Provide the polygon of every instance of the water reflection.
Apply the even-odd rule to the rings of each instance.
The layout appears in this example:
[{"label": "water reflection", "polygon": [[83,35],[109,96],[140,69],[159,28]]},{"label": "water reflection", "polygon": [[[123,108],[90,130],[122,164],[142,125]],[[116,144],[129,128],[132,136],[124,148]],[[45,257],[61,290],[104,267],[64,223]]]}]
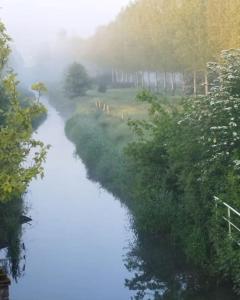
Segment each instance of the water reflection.
[{"label": "water reflection", "polygon": [[239,298],[232,294],[228,288],[217,288],[212,289],[212,283],[208,282],[206,278],[202,277],[184,263],[184,259],[178,250],[174,248],[170,241],[166,238],[158,239],[150,239],[147,237],[139,236],[131,246],[125,258],[125,265],[129,272],[133,274],[131,278],[126,279],[125,284],[134,294],[131,300],[194,300],[227,300],[235,300]]},{"label": "water reflection", "polygon": [[4,272],[5,271],[0,270],[0,300],[9,300],[9,289],[10,281]]},{"label": "water reflection", "polygon": [[26,258],[25,251],[25,245],[21,242],[22,230],[22,225],[25,221],[23,215],[24,211],[22,201],[20,200],[15,200],[5,204],[0,204],[0,300],[9,300],[9,289],[10,281],[8,278],[10,277],[17,282],[20,277],[23,276],[25,269],[25,262]]},{"label": "water reflection", "polygon": [[[43,181],[32,181],[30,194],[32,206],[31,213],[34,220],[34,226],[25,231],[22,239],[22,223],[29,220],[23,217],[25,210],[21,201],[14,201],[10,204],[0,205],[0,257],[4,271],[12,278],[11,299],[18,300],[41,300],[45,299],[60,300],[131,300],[157,300],[161,299],[170,300],[180,299],[189,300],[232,300],[236,298],[224,290],[203,293],[200,289],[201,285],[194,275],[191,269],[182,263],[182,256],[172,246],[168,240],[152,240],[147,237],[138,235],[138,239],[134,240],[132,232],[124,229],[128,221],[126,210],[105,190],[99,191],[99,186],[89,181],[86,177],[86,171],[83,164],[72,157],[74,147],[66,138],[64,134],[64,122],[53,109],[49,108],[48,120],[39,129],[39,139],[52,146],[45,167],[45,176]],[[8,286],[0,286],[0,300],[8,300]],[[125,268],[122,261],[123,249],[129,239],[133,242],[129,249],[125,249]],[[28,267],[25,275],[25,269],[26,253],[24,240],[29,250],[27,259]],[[44,288],[38,282],[44,282]],[[128,277],[126,281],[124,286],[124,279]]]}]

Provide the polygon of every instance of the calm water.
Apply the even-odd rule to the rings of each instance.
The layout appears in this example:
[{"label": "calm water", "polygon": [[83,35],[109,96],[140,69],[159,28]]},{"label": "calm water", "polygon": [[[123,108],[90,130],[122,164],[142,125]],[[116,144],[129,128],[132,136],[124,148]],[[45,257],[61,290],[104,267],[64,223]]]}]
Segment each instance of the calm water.
[{"label": "calm water", "polygon": [[177,299],[192,300],[224,300],[237,299],[227,290],[215,290],[211,292],[199,292],[199,284],[188,269],[182,265],[177,254],[166,241],[151,241],[145,238],[137,239],[131,230],[129,212],[113,196],[88,179],[85,167],[81,161],[74,156],[74,146],[67,139],[64,133],[64,122],[53,108],[49,106],[49,115],[47,121],[38,129],[37,137],[47,143],[52,145],[45,167],[45,176],[43,180],[34,181],[31,185],[26,200],[29,206],[29,214],[33,220],[31,225],[24,225],[20,246],[21,250],[17,282],[13,280],[10,290],[10,300],[127,300],[134,299],[155,300],[164,299],[173,300]]},{"label": "calm water", "polygon": [[39,180],[32,183],[27,197],[32,206],[29,213],[33,219],[32,226],[25,226],[23,237],[26,250],[26,265],[25,274],[19,279],[18,283],[11,286],[11,300],[86,300],[129,299],[130,293],[128,289],[124,287],[124,280],[129,275],[123,263],[124,248],[128,246],[129,241],[133,236],[129,228],[128,215],[126,209],[108,193],[102,189],[96,184],[87,179],[85,167],[80,160],[74,157],[74,146],[66,138],[64,132],[64,123],[55,110],[50,107],[48,119],[38,131],[37,137],[47,143],[52,145],[45,167],[45,176],[43,180]]}]

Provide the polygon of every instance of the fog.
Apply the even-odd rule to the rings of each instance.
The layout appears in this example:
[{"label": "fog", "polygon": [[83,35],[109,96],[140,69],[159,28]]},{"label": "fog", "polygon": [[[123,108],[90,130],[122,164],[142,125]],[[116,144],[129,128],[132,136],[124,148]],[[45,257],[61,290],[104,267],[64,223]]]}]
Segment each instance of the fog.
[{"label": "fog", "polygon": [[128,4],[130,0],[43,0],[39,1],[29,0],[0,0],[1,12],[1,18],[5,24],[9,33],[13,39],[14,43],[14,47],[23,57],[26,64],[30,65],[36,52],[49,48],[56,38],[57,33],[64,30],[70,35],[86,37],[94,33],[97,27],[111,21],[118,14],[122,7]]}]

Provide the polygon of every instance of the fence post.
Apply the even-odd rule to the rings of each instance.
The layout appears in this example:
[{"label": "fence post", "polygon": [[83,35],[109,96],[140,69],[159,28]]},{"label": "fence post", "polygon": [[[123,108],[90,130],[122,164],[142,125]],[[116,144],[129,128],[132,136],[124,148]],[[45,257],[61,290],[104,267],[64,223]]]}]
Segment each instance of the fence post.
[{"label": "fence post", "polygon": [[228,225],[229,229],[228,227],[229,231],[229,235],[231,238],[231,222],[230,224],[231,220],[231,211],[229,207],[228,208]]}]

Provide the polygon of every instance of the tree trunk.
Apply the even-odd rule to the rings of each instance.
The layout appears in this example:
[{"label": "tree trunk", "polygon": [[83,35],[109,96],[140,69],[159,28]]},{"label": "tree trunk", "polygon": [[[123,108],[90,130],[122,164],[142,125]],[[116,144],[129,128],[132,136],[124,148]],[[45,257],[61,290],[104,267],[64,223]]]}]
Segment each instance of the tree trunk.
[{"label": "tree trunk", "polygon": [[141,75],[142,73],[142,88],[146,87],[145,86],[145,80],[144,75],[144,71],[142,71]]},{"label": "tree trunk", "polygon": [[139,75],[137,71],[136,74],[136,87],[139,88]]},{"label": "tree trunk", "polygon": [[127,71],[125,74],[125,83],[127,83],[128,85],[129,81],[129,76]]},{"label": "tree trunk", "polygon": [[132,73],[129,73],[129,82],[132,88],[134,86],[133,75]]},{"label": "tree trunk", "polygon": [[115,73],[116,83],[120,82],[119,81],[118,70],[115,70]]},{"label": "tree trunk", "polygon": [[193,76],[193,92],[194,96],[197,96],[197,77],[196,79],[197,75],[195,70],[194,69]]},{"label": "tree trunk", "polygon": [[174,87],[174,74],[175,73],[171,72],[171,87],[172,95],[174,95],[175,88]]},{"label": "tree trunk", "polygon": [[156,85],[156,91],[158,92],[159,91],[158,78],[158,73],[156,70],[155,75],[155,79],[156,83],[155,81]]},{"label": "tree trunk", "polygon": [[151,78],[150,74],[151,74],[148,70],[147,74],[148,80],[148,88],[150,91],[151,87]]},{"label": "tree trunk", "polygon": [[177,73],[173,72],[173,86],[174,90],[173,91],[175,96],[177,86],[176,81],[176,74]]},{"label": "tree trunk", "polygon": [[112,84],[116,83],[115,82],[115,73],[113,68],[112,70]]},{"label": "tree trunk", "polygon": [[164,91],[166,91],[166,90],[167,84],[166,86],[167,76],[166,71],[164,71]]},{"label": "tree trunk", "polygon": [[207,70],[205,70],[204,74],[204,78],[205,92],[206,97],[207,96],[209,92],[209,89],[208,76]]},{"label": "tree trunk", "polygon": [[183,71],[182,76],[182,90],[184,96],[185,94],[186,87],[185,84],[185,75]]},{"label": "tree trunk", "polygon": [[124,81],[124,72],[122,70],[121,75],[121,83],[125,82]]}]

